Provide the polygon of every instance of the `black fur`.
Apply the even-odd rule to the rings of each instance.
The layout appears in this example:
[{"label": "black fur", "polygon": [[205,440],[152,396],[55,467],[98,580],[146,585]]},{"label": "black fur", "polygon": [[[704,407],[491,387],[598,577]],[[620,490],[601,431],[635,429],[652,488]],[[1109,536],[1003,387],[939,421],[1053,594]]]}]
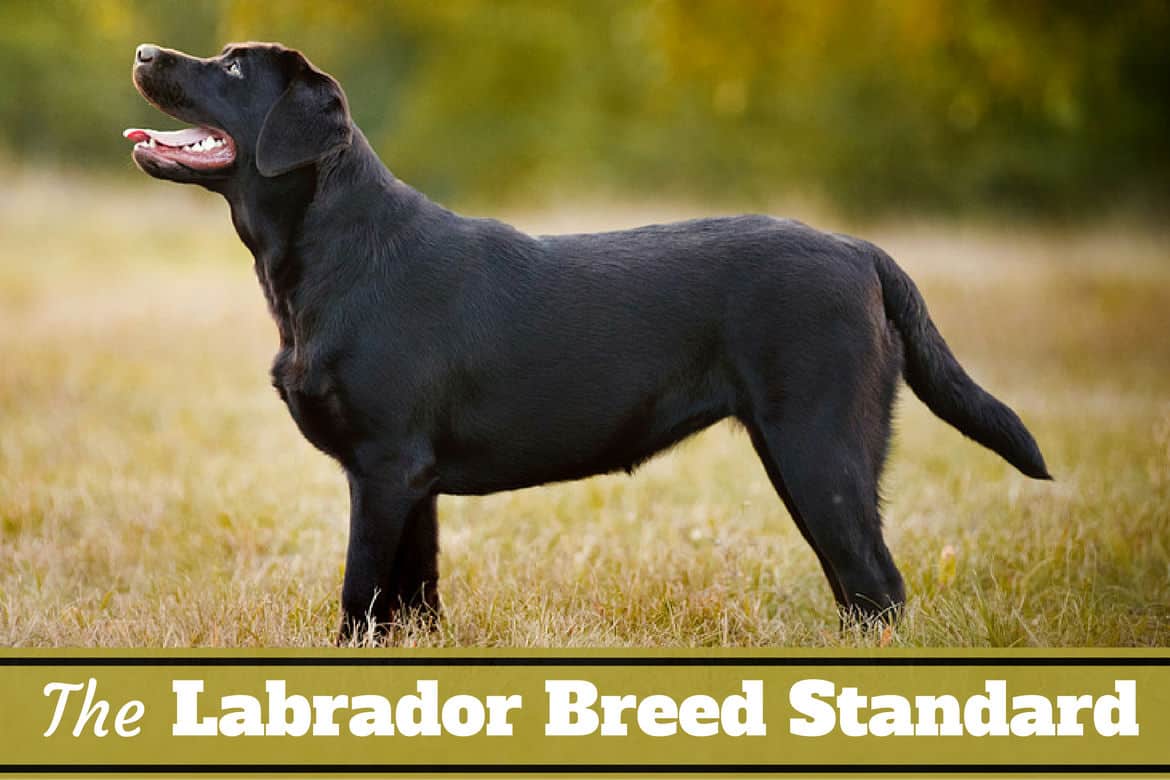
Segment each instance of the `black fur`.
[{"label": "black fur", "polygon": [[[402,606],[438,615],[436,494],[481,494],[633,468],[657,452],[726,417],[742,421],[780,496],[818,556],[842,611],[869,618],[894,610],[904,599],[903,582],[882,539],[877,487],[890,436],[890,413],[899,374],[935,413],[1030,476],[1048,477],[1039,449],[1016,415],[977,386],[960,367],[932,323],[916,287],[888,256],[869,243],[765,216],[706,219],[599,234],[530,236],[497,221],[464,218],[436,205],[392,176],[350,120],[340,87],[296,52],[274,45],[230,46],[221,57],[202,60],[164,49],[134,70],[142,94],[169,114],[230,133],[238,151],[233,169],[212,175],[144,167],[151,175],[201,184],[226,196],[238,234],[255,256],[257,273],[279,330],[281,345],[272,369],[273,382],[306,439],[341,463],[349,476],[352,509],[342,605],[344,637],[367,616],[383,624]],[[242,66],[242,78],[224,74],[225,62]]]}]

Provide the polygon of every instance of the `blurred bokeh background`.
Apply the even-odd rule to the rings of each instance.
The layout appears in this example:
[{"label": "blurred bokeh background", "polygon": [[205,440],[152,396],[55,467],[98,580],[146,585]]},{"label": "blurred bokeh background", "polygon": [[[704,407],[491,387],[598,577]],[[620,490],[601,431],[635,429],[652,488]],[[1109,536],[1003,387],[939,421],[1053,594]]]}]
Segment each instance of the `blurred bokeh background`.
[{"label": "blurred bokeh background", "polygon": [[600,0],[554,3],[537,0],[261,1],[5,0],[0,9],[0,148],[10,160],[127,171],[127,151],[113,140],[121,127],[159,120],[134,92],[128,78],[133,47],[146,40],[208,56],[231,40],[278,40],[302,50],[345,85],[357,120],[395,173],[441,200],[453,203],[553,200],[575,193],[690,197],[752,205],[798,194],[852,215],[989,213],[996,216],[1078,218],[1122,211],[1163,216],[1170,201],[1170,3],[1156,0],[1117,3],[989,0],[902,0],[896,3],[788,0]]},{"label": "blurred bokeh background", "polygon": [[135,44],[148,41],[210,56],[231,40],[279,40],[301,49],[346,87],[354,115],[391,169],[410,184],[463,213],[504,218],[533,233],[599,230],[715,213],[763,211],[865,236],[888,250],[919,284],[941,331],[970,373],[1019,412],[1042,446],[1057,482],[1036,484],[946,426],[903,390],[884,492],[887,537],[912,594],[906,619],[894,634],[842,635],[818,561],[787,517],[741,431],[721,424],[628,476],[612,476],[486,497],[440,499],[442,591],[450,609],[442,631],[408,641],[444,645],[753,645],[1170,646],[1170,7],[1170,2],[739,0],[403,0],[381,3],[352,0],[0,0],[0,645],[322,645],[332,638],[344,557],[348,495],[339,469],[302,439],[268,381],[277,334],[221,197],[150,178],[133,168],[124,126],[176,127],[135,93],[129,75]]}]

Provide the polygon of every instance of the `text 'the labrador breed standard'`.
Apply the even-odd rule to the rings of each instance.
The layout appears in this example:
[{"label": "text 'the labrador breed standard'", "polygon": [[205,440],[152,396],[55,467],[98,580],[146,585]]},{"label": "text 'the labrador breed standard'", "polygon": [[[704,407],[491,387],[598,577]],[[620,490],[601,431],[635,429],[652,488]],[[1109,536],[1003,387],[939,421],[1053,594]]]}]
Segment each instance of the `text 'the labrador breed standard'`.
[{"label": "text 'the labrador breed standard'", "polygon": [[342,601],[341,639],[366,626],[387,624],[404,611],[432,620],[439,615],[436,495],[482,494],[624,470],[725,417],[742,422],[777,492],[818,557],[844,617],[866,621],[895,615],[905,596],[902,579],[883,540],[878,503],[879,479],[889,442],[891,410],[899,375],[934,413],[1032,478],[1050,478],[1038,446],[1015,413],[979,387],[961,367],[936,329],[913,282],[884,252],[867,242],[764,216],[703,219],[596,234],[530,236],[497,221],[465,218],[437,205],[390,174],[351,119],[341,86],[298,52],[277,44],[229,44],[218,57],[199,58],[149,44],[137,48],[132,79],[143,97],[192,128],[177,131],[127,130],[137,165],[153,177],[203,186],[227,198],[234,227],[249,250],[281,342],[271,370],[273,383],[306,439],[342,464],[349,480],[351,516]]}]

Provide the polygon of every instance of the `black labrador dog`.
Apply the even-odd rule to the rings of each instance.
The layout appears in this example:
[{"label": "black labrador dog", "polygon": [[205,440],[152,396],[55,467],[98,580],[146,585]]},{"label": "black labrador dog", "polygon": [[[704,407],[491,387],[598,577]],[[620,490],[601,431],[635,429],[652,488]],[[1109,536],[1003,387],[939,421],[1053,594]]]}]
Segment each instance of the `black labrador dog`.
[{"label": "black labrador dog", "polygon": [[1050,478],[1037,444],[1014,412],[979,387],[961,367],[936,329],[913,282],[885,253],[868,242],[765,216],[704,219],[597,234],[530,236],[497,221],[465,218],[437,205],[390,174],[351,119],[341,86],[298,52],[277,44],[228,45],[217,57],[199,58],[149,44],[137,48],[132,80],[148,102],[194,127],[180,131],[127,130],[136,164],[151,177],[201,185],[226,197],[235,229],[250,252],[281,341],[271,372],[274,385],[306,439],[342,464],[350,482],[351,516],[342,600],[342,640],[362,625],[387,623],[405,611],[438,616],[436,495],[489,493],[634,468],[656,453],[726,417],[742,422],[776,490],[818,557],[844,617],[866,621],[893,615],[904,599],[904,583],[883,540],[877,490],[890,436],[891,407],[900,375],[935,414],[1033,478]]}]

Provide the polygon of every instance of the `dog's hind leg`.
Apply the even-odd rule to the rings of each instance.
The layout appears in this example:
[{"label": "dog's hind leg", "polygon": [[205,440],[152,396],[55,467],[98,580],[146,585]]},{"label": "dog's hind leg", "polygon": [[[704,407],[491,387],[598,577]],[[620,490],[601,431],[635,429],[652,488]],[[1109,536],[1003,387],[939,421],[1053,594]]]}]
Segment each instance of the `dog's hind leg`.
[{"label": "dog's hind leg", "polygon": [[904,599],[903,581],[883,540],[874,470],[861,450],[861,441],[842,433],[839,426],[819,415],[811,420],[765,418],[752,428],[752,438],[769,475],[797,525],[818,556],[845,620],[870,620],[876,617],[892,618]]},{"label": "dog's hind leg", "polygon": [[878,334],[872,351],[862,350],[837,355],[799,382],[790,380],[782,391],[770,394],[762,391],[751,416],[742,418],[769,476],[805,539],[812,547],[825,571],[844,621],[894,620],[905,597],[903,580],[884,541],[879,506],[879,480],[887,449],[891,411],[901,357],[897,347]]},{"label": "dog's hind leg", "polygon": [[766,439],[760,428],[749,425],[748,430],[754,447],[776,492],[780,497],[798,529],[817,557],[835,598],[839,605],[846,602],[845,594],[836,572],[831,562],[822,550],[802,517],[792,496],[785,485],[777,460],[770,455]]}]

